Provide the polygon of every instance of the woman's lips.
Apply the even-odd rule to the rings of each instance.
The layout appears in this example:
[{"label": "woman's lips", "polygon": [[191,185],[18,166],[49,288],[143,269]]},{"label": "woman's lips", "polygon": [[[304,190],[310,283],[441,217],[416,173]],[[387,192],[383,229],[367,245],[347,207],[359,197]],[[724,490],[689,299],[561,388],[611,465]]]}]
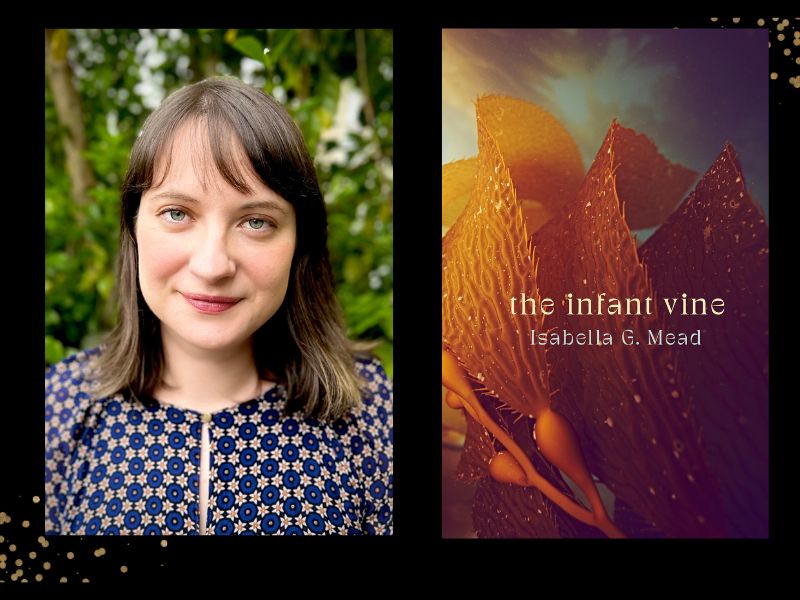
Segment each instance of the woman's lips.
[{"label": "woman's lips", "polygon": [[223,312],[229,309],[239,302],[241,298],[218,296],[212,296],[193,294],[182,294],[189,304],[200,312],[213,314]]}]

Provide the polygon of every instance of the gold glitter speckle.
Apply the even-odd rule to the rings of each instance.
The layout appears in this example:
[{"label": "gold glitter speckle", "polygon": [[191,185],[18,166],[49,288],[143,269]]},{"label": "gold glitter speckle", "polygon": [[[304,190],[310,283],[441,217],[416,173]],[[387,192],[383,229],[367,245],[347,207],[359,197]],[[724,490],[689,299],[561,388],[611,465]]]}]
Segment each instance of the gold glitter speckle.
[{"label": "gold glitter speckle", "polygon": [[95,557],[99,557],[104,555],[106,552],[105,548],[101,548],[103,547],[96,549],[94,552]]},{"label": "gold glitter speckle", "polygon": [[120,567],[120,571],[123,573],[127,573],[128,569],[128,567],[124,565]]},{"label": "gold glitter speckle", "polygon": [[74,553],[72,552],[67,552],[66,557],[70,560],[74,558]]},{"label": "gold glitter speckle", "polygon": [[782,23],[781,23],[784,27],[788,27],[789,25],[790,24],[788,19],[783,19]]},{"label": "gold glitter speckle", "polygon": [[31,559],[35,559],[37,555],[35,551],[31,551],[29,554],[29,558]]},{"label": "gold glitter speckle", "polygon": [[23,563],[22,559],[17,559],[15,560],[15,564],[17,567],[21,567]]},{"label": "gold glitter speckle", "polygon": [[776,72],[772,72],[770,75],[770,77],[772,80],[776,80],[778,78],[778,74]]},{"label": "gold glitter speckle", "polygon": [[43,577],[42,574],[36,574],[35,577],[35,581],[39,582],[42,581]]},{"label": "gold glitter speckle", "polygon": [[38,538],[38,542],[39,542],[41,546],[45,548],[49,546],[49,543],[47,539],[43,536],[39,536]]},{"label": "gold glitter speckle", "polygon": [[757,23],[759,27],[760,26],[764,26],[765,22],[764,19],[758,19]]},{"label": "gold glitter speckle", "polygon": [[67,578],[62,576],[59,581],[61,583],[67,583]]},{"label": "gold glitter speckle", "polygon": [[83,583],[89,583],[89,579],[87,578],[85,578],[80,581]]},{"label": "gold glitter speckle", "polygon": [[32,500],[34,504],[38,504],[40,501],[40,500],[39,496],[34,496],[32,499]]},{"label": "gold glitter speckle", "polygon": [[731,19],[733,23],[739,23],[741,18],[735,17]]},{"label": "gold glitter speckle", "polygon": [[779,33],[777,37],[778,41],[783,41],[785,38],[785,36],[782,32],[780,35]]},{"label": "gold glitter speckle", "polygon": [[713,22],[715,22],[719,19],[717,18],[713,17],[709,19]]},{"label": "gold glitter speckle", "polygon": [[16,546],[15,544],[11,544],[10,546],[9,544],[9,551],[11,552],[15,552],[16,550]]},{"label": "gold glitter speckle", "polygon": [[798,57],[795,59],[797,64],[800,64],[800,57]]},{"label": "gold glitter speckle", "polygon": [[48,570],[52,567],[51,566],[50,562],[44,562],[43,565],[44,570]]},{"label": "gold glitter speckle", "polygon": [[30,522],[28,520],[24,520],[22,523],[22,527],[24,528],[28,528],[30,526]]},{"label": "gold glitter speckle", "polygon": [[167,547],[168,543],[167,544],[167,540],[161,540],[160,545],[163,547]]},{"label": "gold glitter speckle", "polygon": [[787,48],[788,49],[784,49],[784,54],[785,56],[789,56],[791,54],[791,50]]},{"label": "gold glitter speckle", "polygon": [[800,38],[796,38],[793,40],[793,44],[796,46],[800,45]]}]

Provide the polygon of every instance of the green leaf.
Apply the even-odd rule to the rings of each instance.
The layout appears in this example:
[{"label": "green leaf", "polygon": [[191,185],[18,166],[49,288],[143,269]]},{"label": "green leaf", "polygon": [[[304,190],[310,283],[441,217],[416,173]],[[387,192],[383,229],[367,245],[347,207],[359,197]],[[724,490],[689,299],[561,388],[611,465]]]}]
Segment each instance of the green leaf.
[{"label": "green leaf", "polygon": [[231,46],[246,56],[263,63],[265,59],[264,48],[263,44],[255,38],[251,36],[244,36],[237,39]]},{"label": "green leaf", "polygon": [[45,361],[47,365],[60,361],[65,357],[65,350],[62,342],[49,335],[45,335]]}]

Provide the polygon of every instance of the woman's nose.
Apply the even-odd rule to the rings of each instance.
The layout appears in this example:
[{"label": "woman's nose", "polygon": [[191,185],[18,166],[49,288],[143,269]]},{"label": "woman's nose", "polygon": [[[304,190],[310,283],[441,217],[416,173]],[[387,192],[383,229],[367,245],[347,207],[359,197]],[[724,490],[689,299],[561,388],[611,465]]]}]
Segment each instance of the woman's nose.
[{"label": "woman's nose", "polygon": [[236,263],[231,255],[226,235],[220,232],[206,231],[198,239],[190,260],[189,266],[192,273],[203,280],[214,281],[230,277],[236,272]]}]

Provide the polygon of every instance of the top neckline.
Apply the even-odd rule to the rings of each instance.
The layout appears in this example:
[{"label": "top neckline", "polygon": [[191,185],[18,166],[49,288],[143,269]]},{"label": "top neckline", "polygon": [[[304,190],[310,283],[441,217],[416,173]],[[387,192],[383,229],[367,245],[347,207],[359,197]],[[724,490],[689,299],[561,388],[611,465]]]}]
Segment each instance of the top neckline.
[{"label": "top neckline", "polygon": [[272,386],[263,392],[258,396],[226,407],[209,412],[205,412],[195,409],[181,406],[159,400],[151,395],[142,394],[139,398],[141,403],[148,407],[155,407],[159,409],[167,410],[171,409],[201,417],[207,416],[212,418],[216,415],[235,412],[240,407],[254,403],[260,403],[265,401],[272,396],[275,396],[278,390],[282,388],[280,383],[275,382]]}]

